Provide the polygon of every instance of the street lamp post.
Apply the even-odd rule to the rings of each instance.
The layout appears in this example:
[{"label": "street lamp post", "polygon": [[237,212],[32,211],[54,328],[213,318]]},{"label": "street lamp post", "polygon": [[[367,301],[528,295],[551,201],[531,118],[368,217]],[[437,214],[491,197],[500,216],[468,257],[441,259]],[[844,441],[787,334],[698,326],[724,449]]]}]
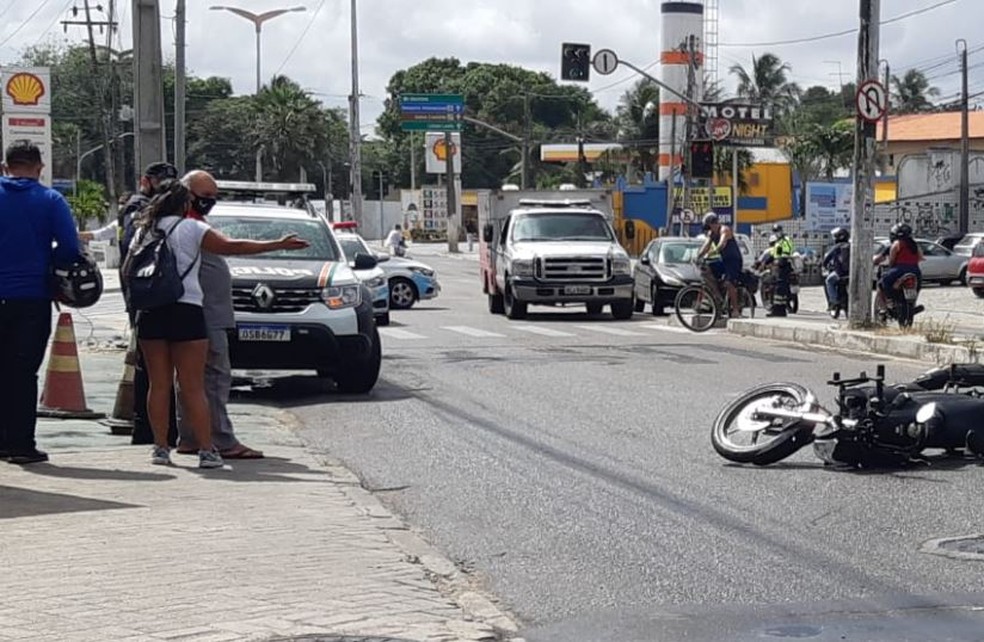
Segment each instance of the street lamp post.
[{"label": "street lamp post", "polygon": [[[261,36],[263,23],[284,14],[292,12],[305,12],[307,7],[299,6],[290,8],[271,10],[258,14],[240,8],[220,5],[210,6],[210,10],[225,10],[248,20],[254,24],[256,37],[256,94],[258,95],[262,88],[261,55]],[[257,150],[256,163],[256,182],[262,182],[262,147]]]},{"label": "street lamp post", "polygon": [[379,209],[380,231],[381,244],[385,239],[384,218],[384,173],[382,170],[378,170],[379,178]]}]

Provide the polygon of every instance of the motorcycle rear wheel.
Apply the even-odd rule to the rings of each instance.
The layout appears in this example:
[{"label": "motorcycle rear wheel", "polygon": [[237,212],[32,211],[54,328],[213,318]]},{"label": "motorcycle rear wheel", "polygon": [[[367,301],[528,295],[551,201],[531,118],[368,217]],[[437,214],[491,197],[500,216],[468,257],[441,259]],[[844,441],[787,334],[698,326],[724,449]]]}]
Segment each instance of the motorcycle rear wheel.
[{"label": "motorcycle rear wheel", "polygon": [[[767,465],[783,459],[811,441],[812,428],[797,421],[760,419],[755,418],[756,408],[779,406],[793,411],[803,405],[809,393],[805,388],[797,384],[780,382],[763,385],[749,390],[725,406],[715,420],[711,433],[712,444],[717,453],[726,459],[739,463],[752,463],[758,465]],[[739,426],[744,425],[758,428],[754,430],[740,430]],[[740,437],[748,439],[751,443],[744,443]]]}]

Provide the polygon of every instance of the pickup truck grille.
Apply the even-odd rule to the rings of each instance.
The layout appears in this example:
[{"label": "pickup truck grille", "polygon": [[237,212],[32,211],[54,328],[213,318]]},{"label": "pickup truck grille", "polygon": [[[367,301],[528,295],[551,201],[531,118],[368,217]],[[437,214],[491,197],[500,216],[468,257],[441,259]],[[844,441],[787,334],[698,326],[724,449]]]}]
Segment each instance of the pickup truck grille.
[{"label": "pickup truck grille", "polygon": [[601,282],[609,280],[611,272],[610,260],[604,257],[549,257],[537,259],[536,268],[536,276],[543,281],[570,282],[597,281]]},{"label": "pickup truck grille", "polygon": [[301,312],[310,305],[321,301],[321,290],[317,288],[278,288],[270,286],[266,286],[273,294],[268,305],[263,304],[264,299],[254,295],[254,287],[233,287],[233,306],[236,311],[260,313],[288,313]]}]

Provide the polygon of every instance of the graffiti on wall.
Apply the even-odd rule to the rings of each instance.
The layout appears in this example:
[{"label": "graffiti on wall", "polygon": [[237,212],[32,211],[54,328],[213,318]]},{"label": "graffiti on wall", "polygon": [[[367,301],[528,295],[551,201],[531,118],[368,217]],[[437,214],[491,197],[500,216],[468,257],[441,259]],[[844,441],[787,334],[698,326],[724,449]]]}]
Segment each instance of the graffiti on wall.
[{"label": "graffiti on wall", "polygon": [[952,233],[956,228],[956,215],[954,205],[947,203],[916,202],[912,203],[896,203],[893,209],[896,223],[905,223],[911,226],[915,236],[926,238],[934,238]]}]

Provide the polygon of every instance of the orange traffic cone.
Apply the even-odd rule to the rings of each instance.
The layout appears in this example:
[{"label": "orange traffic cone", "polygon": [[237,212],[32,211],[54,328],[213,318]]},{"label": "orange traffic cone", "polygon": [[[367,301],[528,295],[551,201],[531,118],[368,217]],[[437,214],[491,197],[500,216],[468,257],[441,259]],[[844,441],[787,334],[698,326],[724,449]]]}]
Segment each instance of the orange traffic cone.
[{"label": "orange traffic cone", "polygon": [[99,419],[105,417],[104,413],[96,413],[87,408],[85,398],[73,324],[71,314],[62,312],[59,317],[51,349],[43,392],[37,413],[39,417],[70,419]]},{"label": "orange traffic cone", "polygon": [[136,332],[132,332],[130,342],[125,357],[123,375],[119,383],[113,411],[110,417],[102,423],[110,427],[112,435],[131,435],[133,430],[134,404],[134,379],[137,356],[136,352],[137,348]]}]

